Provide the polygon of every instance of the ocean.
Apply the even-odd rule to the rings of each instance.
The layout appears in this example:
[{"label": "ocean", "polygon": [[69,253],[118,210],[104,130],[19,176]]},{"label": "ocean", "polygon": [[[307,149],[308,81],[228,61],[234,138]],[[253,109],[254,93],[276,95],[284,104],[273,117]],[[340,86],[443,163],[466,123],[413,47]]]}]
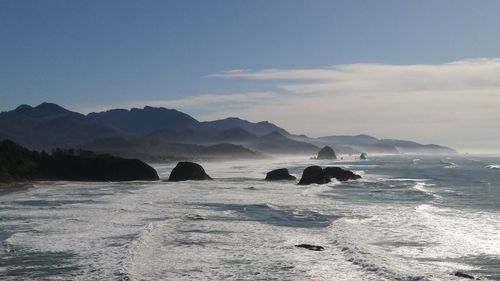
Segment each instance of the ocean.
[{"label": "ocean", "polygon": [[[399,156],[371,156],[365,161],[349,157],[337,161],[311,160],[306,157],[291,157],[221,162],[200,162],[213,181],[171,183],[166,181],[117,183],[39,182],[34,187],[0,195],[0,280],[409,280],[467,280],[453,275],[458,271],[485,280],[500,280],[500,157],[403,155]],[[263,180],[267,172],[277,168],[287,168],[299,179],[304,168],[309,165],[340,166],[363,175],[361,180],[321,185],[300,186],[293,182],[267,182]],[[163,180],[167,179],[175,163],[154,165]],[[313,251],[293,246],[302,243],[324,246],[324,251]]]}]

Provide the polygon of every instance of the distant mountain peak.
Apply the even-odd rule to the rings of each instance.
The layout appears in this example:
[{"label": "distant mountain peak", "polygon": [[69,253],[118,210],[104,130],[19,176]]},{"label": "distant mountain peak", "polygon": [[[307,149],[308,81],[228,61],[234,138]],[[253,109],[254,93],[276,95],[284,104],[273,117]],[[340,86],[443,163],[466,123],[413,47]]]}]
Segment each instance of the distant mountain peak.
[{"label": "distant mountain peak", "polygon": [[370,135],[364,134],[359,134],[355,136],[358,137],[373,139],[377,139],[378,140],[377,138]]},{"label": "distant mountain peak", "polygon": [[285,129],[281,128],[274,124],[267,121],[262,121],[255,123],[236,117],[230,117],[224,119],[202,122],[205,127],[214,129],[219,130],[225,130],[236,127],[239,127],[255,135],[259,136],[263,136],[272,132],[276,131],[283,135],[290,135]]},{"label": "distant mountain peak", "polygon": [[131,111],[174,111],[179,112],[176,110],[163,107],[161,107],[145,106],[142,108],[132,108]]},{"label": "distant mountain peak", "polygon": [[161,107],[156,107],[146,106],[143,108],[119,109],[115,109],[103,112],[93,113],[88,114],[87,116],[99,123],[107,126],[127,135],[138,135],[149,134],[157,131],[166,130],[171,130],[175,131],[196,128],[200,126],[199,122],[188,114],[173,109],[169,109]]},{"label": "distant mountain peak", "polygon": [[60,112],[58,113],[65,112],[70,112],[70,111],[57,104],[48,102],[44,102],[33,108],[33,109],[46,111],[49,112]]},{"label": "distant mountain peak", "polygon": [[[54,103],[44,102],[34,107],[26,104],[19,105],[15,110],[13,110],[5,113],[10,114],[20,114],[24,116],[29,116],[34,118],[51,117],[55,117],[67,114],[74,113]],[[79,114],[78,112],[73,114]]]},{"label": "distant mountain peak", "polygon": [[14,110],[17,111],[22,111],[31,110],[33,107],[29,105],[25,104],[23,104],[19,106]]}]

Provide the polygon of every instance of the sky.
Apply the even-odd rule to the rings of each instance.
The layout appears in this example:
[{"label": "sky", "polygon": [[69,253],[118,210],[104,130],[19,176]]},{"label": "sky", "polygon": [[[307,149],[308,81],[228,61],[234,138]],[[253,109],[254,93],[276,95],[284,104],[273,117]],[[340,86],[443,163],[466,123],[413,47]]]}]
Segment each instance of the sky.
[{"label": "sky", "polygon": [[425,0],[405,1],[320,1],[238,0],[216,1],[132,1],[0,0],[0,111],[10,110],[21,104],[36,105],[44,101],[55,102],[69,109],[85,113],[115,108],[141,107],[146,105],[176,108],[200,120],[208,120],[236,116],[253,121],[268,120],[294,133],[314,136],[367,133],[382,138],[396,138],[449,145],[463,151],[500,151],[500,16],[500,1]]}]

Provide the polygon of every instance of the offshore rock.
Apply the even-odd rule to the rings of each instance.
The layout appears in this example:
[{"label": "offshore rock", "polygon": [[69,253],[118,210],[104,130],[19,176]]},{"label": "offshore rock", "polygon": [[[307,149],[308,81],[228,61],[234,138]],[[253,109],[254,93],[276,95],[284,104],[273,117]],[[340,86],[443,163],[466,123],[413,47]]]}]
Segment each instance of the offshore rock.
[{"label": "offshore rock", "polygon": [[297,244],[299,245],[295,245],[295,247],[309,249],[307,250],[318,251],[323,251],[324,249],[324,247],[316,245],[306,244]]},{"label": "offshore rock", "polygon": [[318,166],[309,166],[304,170],[301,178],[298,184],[300,185],[319,184],[324,184],[330,182],[330,177],[327,176],[322,168]]},{"label": "offshore rock", "polygon": [[339,167],[328,167],[323,169],[324,172],[328,177],[337,179],[339,181],[343,181],[360,179],[362,177],[348,170],[345,170]]},{"label": "offshore rock", "polygon": [[168,181],[171,181],[175,182],[179,181],[196,180],[211,180],[211,177],[207,175],[205,171],[202,166],[196,163],[190,162],[179,162],[176,166],[171,173]]},{"label": "offshore rock", "polygon": [[475,279],[474,276],[464,273],[460,271],[458,271],[453,274],[454,276],[463,278],[467,279],[471,279],[471,280]]},{"label": "offshore rock", "polygon": [[280,169],[278,169],[271,171],[266,174],[266,176],[265,180],[269,181],[282,180],[294,180],[296,179],[294,176],[290,175],[288,169],[284,168]]},{"label": "offshore rock", "polygon": [[324,147],[324,148],[320,150],[318,154],[317,159],[337,159],[336,155],[334,151],[331,147],[327,146]]}]

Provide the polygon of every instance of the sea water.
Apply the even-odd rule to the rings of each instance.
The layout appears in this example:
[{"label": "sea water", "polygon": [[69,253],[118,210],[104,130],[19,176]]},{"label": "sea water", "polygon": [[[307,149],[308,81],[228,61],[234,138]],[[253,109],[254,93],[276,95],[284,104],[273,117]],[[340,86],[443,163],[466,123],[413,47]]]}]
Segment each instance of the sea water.
[{"label": "sea water", "polygon": [[[214,180],[171,183],[166,181],[117,183],[47,182],[37,183],[34,187],[0,195],[0,280],[462,280],[454,275],[458,270],[484,280],[500,280],[500,157],[432,156],[414,156],[374,156],[365,161],[346,156],[343,161],[311,160],[304,157],[201,163]],[[362,180],[316,185],[300,186],[294,181],[267,182],[263,180],[267,171],[277,168],[287,168],[299,179],[304,168],[313,165],[340,166],[362,174]],[[162,179],[166,180],[175,163],[155,165]],[[318,252],[293,246],[302,243],[324,246],[325,250]]]}]

